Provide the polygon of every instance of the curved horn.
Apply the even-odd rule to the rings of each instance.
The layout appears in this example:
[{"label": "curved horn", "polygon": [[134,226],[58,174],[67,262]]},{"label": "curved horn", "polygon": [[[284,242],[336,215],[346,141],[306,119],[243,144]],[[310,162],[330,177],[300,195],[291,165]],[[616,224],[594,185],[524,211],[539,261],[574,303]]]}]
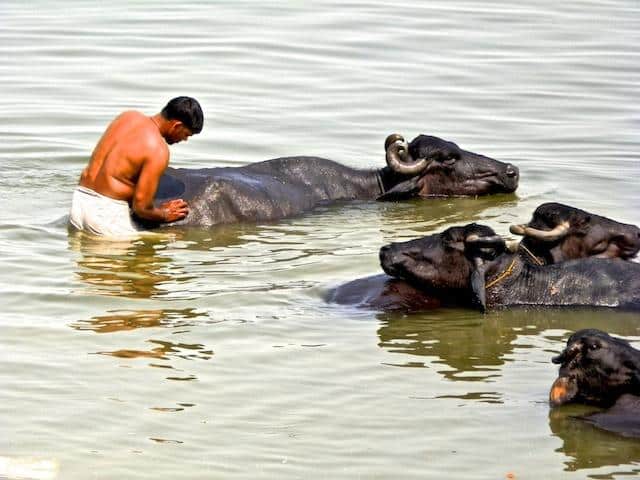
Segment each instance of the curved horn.
[{"label": "curved horn", "polygon": [[393,133],[388,136],[385,141],[385,147],[384,145],[385,152],[386,152],[391,144],[396,142],[398,141],[403,142],[405,141],[402,135],[395,133]]},{"label": "curved horn", "polygon": [[509,230],[512,233],[516,235],[532,237],[544,241],[555,241],[561,239],[569,233],[570,227],[569,222],[566,221],[559,224],[553,229],[549,231],[541,230],[524,225],[512,225]]},{"label": "curved horn", "polygon": [[[425,158],[413,160],[408,150],[408,144],[400,134],[390,134],[385,141],[386,161],[388,166],[394,171],[401,174],[410,175],[416,175],[426,168],[428,162]],[[404,160],[408,157],[409,161]]]},{"label": "curved horn", "polygon": [[465,239],[465,244],[471,244],[476,245],[487,246],[499,244],[502,244],[504,241],[499,235],[487,236],[482,237],[477,234],[469,234]]}]

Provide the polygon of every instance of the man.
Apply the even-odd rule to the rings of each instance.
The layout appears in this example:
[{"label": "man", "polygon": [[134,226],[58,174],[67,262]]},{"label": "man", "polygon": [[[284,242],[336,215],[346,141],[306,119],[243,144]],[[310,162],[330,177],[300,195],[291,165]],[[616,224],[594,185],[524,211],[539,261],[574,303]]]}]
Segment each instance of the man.
[{"label": "man", "polygon": [[135,235],[140,229],[132,220],[131,212],[142,219],[160,223],[180,220],[188,214],[188,205],[183,199],[175,199],[154,207],[154,197],[161,177],[169,162],[169,145],[187,140],[191,135],[199,133],[203,126],[203,114],[199,103],[191,97],[178,97],[169,101],[160,113],[150,117],[136,111],[127,111],[115,118],[105,131],[94,150],[88,165],[82,172],[79,183],[73,195],[69,222],[78,229],[102,236],[119,237]]}]

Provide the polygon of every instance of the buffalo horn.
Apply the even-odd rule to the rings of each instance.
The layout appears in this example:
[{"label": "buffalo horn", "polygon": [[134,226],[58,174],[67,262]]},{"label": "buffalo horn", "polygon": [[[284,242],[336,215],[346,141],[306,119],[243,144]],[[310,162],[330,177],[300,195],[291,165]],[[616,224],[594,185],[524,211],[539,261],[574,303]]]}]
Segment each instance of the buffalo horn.
[{"label": "buffalo horn", "polygon": [[499,235],[487,236],[482,237],[476,234],[469,234],[465,239],[465,244],[469,244],[485,246],[489,246],[503,243],[503,239]]},{"label": "buffalo horn", "polygon": [[[428,161],[423,158],[414,161],[408,150],[408,144],[400,134],[390,134],[385,141],[386,161],[388,166],[394,171],[401,174],[410,175],[416,175],[426,168]],[[409,161],[406,160],[408,157]]]},{"label": "buffalo horn", "polygon": [[569,233],[570,227],[569,223],[565,221],[559,224],[550,231],[546,231],[533,228],[526,225],[512,225],[510,228],[510,232],[516,235],[532,237],[539,240],[548,241],[555,241],[561,239]]}]

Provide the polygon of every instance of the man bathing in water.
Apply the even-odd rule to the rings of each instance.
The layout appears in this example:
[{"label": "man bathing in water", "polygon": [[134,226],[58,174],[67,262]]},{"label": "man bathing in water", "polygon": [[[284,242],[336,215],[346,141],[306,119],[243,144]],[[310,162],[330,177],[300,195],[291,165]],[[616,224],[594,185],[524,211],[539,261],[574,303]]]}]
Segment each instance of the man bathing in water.
[{"label": "man bathing in water", "polygon": [[191,97],[178,97],[169,101],[160,113],[150,117],[136,111],[127,111],[115,118],[105,131],[94,150],[88,165],[82,172],[78,186],[74,191],[70,215],[70,223],[77,228],[97,235],[118,237],[135,235],[140,229],[132,220],[131,212],[143,219],[158,222],[172,222],[184,218],[188,213],[188,205],[183,199],[175,199],[154,207],[154,197],[161,177],[169,162],[169,145],[187,140],[191,135],[201,132],[203,125],[203,114],[199,103]]}]

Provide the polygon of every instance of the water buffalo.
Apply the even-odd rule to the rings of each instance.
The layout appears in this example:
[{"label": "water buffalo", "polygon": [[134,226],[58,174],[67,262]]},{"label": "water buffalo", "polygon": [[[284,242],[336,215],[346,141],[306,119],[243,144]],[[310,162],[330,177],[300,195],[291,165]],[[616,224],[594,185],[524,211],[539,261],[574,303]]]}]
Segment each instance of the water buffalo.
[{"label": "water buffalo", "polygon": [[640,249],[640,228],[634,225],[626,224],[560,203],[545,203],[536,208],[529,224],[512,225],[510,229],[511,233],[524,236],[518,247],[522,253],[531,257],[532,263],[543,264],[559,263],[566,260],[591,256],[628,259],[636,255]]},{"label": "water buffalo", "polygon": [[172,225],[207,227],[218,224],[248,221],[265,221],[294,216],[313,209],[319,205],[336,201],[357,200],[394,200],[419,197],[470,196],[514,192],[518,185],[519,175],[517,167],[460,148],[454,143],[430,136],[420,135],[409,144],[397,133],[386,138],[385,146],[387,166],[381,169],[358,170],[324,158],[300,156],[273,159],[240,167],[181,169],[168,168],[161,179],[156,196],[157,202],[173,198],[183,198],[189,203],[190,213],[186,218]]},{"label": "water buffalo", "polygon": [[[636,226],[622,223],[569,206],[556,203],[544,203],[536,209],[528,225],[513,225],[510,231],[526,237],[515,247],[523,262],[538,265],[547,265],[579,258],[608,256],[628,259],[637,254],[640,249],[640,229]],[[328,301],[335,303],[348,304],[385,310],[422,310],[442,305],[441,299],[428,295],[417,286],[400,279],[381,274],[349,282],[334,289],[328,294]]]},{"label": "water buffalo", "polygon": [[552,359],[553,363],[560,364],[559,375],[552,385],[549,395],[550,406],[555,407],[569,403],[583,403],[608,408],[608,410],[588,415],[581,418],[601,428],[628,436],[640,437],[640,352],[634,348],[625,340],[613,337],[602,331],[595,329],[584,329],[576,332],[570,337],[563,352]]},{"label": "water buffalo", "polygon": [[585,258],[547,266],[533,265],[524,261],[521,255],[509,252],[504,241],[490,227],[476,224],[471,224],[461,227],[452,227],[441,233],[402,243],[393,243],[380,249],[381,268],[389,275],[406,281],[426,293],[448,303],[472,305],[484,310],[488,308],[518,305],[541,306],[597,306],[630,309],[640,309],[640,264],[619,259]]}]

